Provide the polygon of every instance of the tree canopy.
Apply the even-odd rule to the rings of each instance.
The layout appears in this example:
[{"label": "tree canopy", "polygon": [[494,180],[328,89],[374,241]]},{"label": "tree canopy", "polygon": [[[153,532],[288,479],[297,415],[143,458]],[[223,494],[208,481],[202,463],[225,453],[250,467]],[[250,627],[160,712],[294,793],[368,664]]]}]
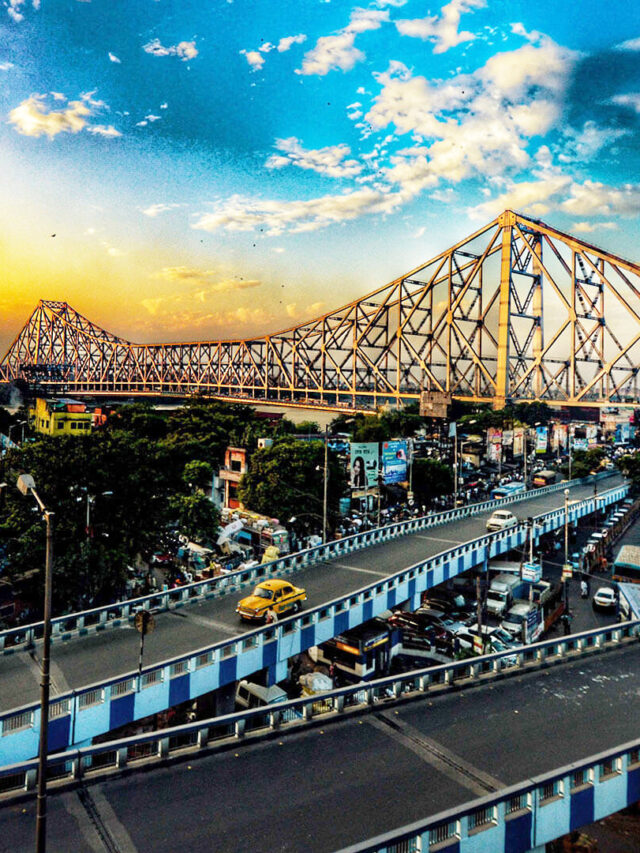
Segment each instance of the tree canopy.
[{"label": "tree canopy", "polygon": [[[285,523],[295,516],[297,529],[306,533],[322,526],[324,483],[324,442],[318,441],[279,440],[272,447],[259,450],[252,455],[248,471],[241,480],[238,492],[241,501],[255,511],[274,517]],[[347,491],[347,480],[344,466],[330,453],[328,457],[328,491],[327,508],[328,524],[332,530],[335,526],[339,509],[339,500]]]}]

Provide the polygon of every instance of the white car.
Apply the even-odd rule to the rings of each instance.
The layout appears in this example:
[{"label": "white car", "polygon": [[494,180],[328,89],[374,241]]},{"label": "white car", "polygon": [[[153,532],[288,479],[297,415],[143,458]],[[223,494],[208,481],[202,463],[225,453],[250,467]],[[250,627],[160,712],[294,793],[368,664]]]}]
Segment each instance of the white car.
[{"label": "white car", "polygon": [[517,525],[518,521],[515,515],[508,510],[500,509],[495,511],[487,521],[486,526],[487,531],[492,532],[502,530]]},{"label": "white car", "polygon": [[616,594],[615,590],[609,587],[600,587],[593,596],[592,603],[593,609],[610,610],[614,610],[616,607]]}]

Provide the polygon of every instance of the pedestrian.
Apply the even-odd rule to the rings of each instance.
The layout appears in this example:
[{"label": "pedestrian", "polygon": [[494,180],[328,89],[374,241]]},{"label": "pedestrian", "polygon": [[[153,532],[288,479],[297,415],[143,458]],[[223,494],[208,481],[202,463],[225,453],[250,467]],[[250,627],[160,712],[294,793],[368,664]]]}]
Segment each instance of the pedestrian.
[{"label": "pedestrian", "polygon": [[586,579],[583,578],[581,582],[581,598],[585,600],[588,596],[588,585]]},{"label": "pedestrian", "polygon": [[564,632],[564,636],[569,635],[570,631],[570,622],[569,617],[567,613],[565,613],[562,617]]},{"label": "pedestrian", "polygon": [[273,608],[268,608],[266,612],[265,619],[266,624],[275,624],[278,618],[276,613]]}]

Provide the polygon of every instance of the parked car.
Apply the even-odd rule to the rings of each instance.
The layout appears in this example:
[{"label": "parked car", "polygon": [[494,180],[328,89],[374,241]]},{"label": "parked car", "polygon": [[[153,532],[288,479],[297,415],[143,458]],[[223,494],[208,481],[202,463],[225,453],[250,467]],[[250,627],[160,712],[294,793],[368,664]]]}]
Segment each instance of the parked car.
[{"label": "parked car", "polygon": [[487,531],[493,532],[509,528],[518,524],[518,520],[514,514],[508,510],[500,509],[495,511],[487,521],[486,526]]},{"label": "parked car", "polygon": [[616,592],[613,588],[607,587],[600,587],[593,596],[592,605],[594,610],[603,610],[608,611],[615,610],[617,599]]},{"label": "parked car", "polygon": [[258,584],[251,595],[242,599],[236,607],[236,611],[243,620],[254,621],[265,621],[268,609],[274,610],[277,616],[298,612],[301,608],[302,604],[307,598],[305,589],[293,586],[290,582],[278,579],[264,581]]}]

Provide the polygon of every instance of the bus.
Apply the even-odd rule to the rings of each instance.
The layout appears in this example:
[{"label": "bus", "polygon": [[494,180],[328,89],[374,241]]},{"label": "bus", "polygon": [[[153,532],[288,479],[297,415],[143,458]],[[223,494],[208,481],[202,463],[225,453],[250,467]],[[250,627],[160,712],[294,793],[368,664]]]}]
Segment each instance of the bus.
[{"label": "bus", "polygon": [[634,545],[624,545],[620,549],[614,562],[612,578],[613,582],[640,584],[640,546]]},{"label": "bus", "polygon": [[390,644],[391,632],[387,623],[376,618],[369,622],[348,630],[316,647],[311,647],[309,653],[312,659],[318,663],[329,666],[333,664],[343,680],[353,683],[378,677],[384,673],[390,661]]},{"label": "bus", "polygon": [[551,485],[557,483],[560,478],[559,472],[552,470],[543,470],[534,474],[533,479],[533,485],[539,487]]},{"label": "bus", "polygon": [[491,495],[493,499],[503,498],[525,491],[525,485],[523,482],[513,481],[501,485],[498,487],[494,488]]}]

